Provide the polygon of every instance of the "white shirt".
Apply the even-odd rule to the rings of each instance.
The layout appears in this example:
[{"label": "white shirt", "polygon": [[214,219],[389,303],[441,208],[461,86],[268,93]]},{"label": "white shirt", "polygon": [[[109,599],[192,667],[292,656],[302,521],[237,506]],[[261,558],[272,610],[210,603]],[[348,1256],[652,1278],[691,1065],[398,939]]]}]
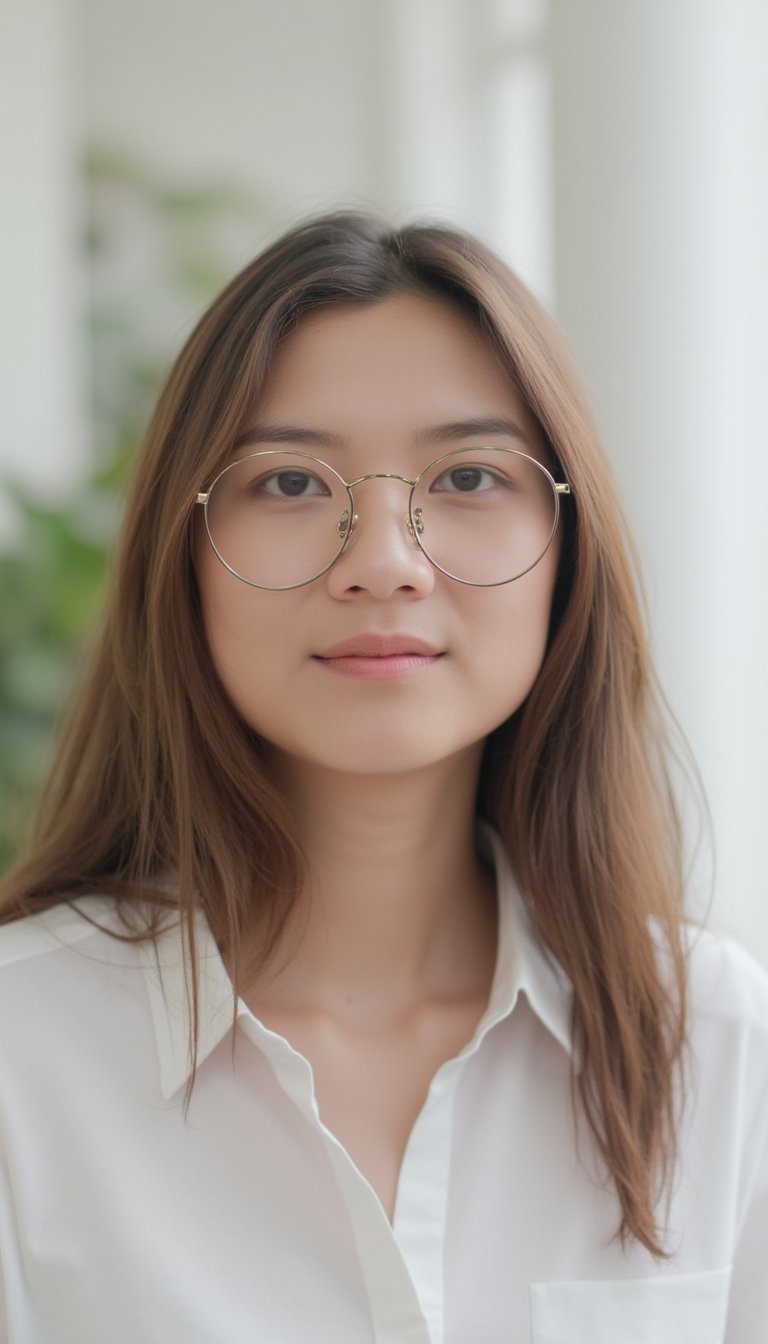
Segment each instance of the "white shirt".
[{"label": "white shirt", "polygon": [[[571,1104],[568,982],[537,940],[498,844],[494,841],[500,912],[498,961],[488,1009],[466,1050],[438,1070],[409,1140],[400,1176],[393,1224],[342,1146],[321,1122],[309,1063],[239,1002],[233,1034],[231,986],[210,931],[200,924],[201,1038],[198,1074],[187,1119],[182,1109],[189,1071],[187,1015],[178,930],[162,934],[157,953],[118,942],[66,906],[0,929],[0,1338],[15,1344],[534,1344],[760,1344],[768,1339],[768,978],[744,951],[711,935],[696,936],[691,959],[693,1061],[669,1223],[674,1256],[661,1264],[635,1243],[624,1252],[613,1236],[620,1216],[613,1186],[597,1179],[585,1126],[577,1155]],[[116,919],[110,901],[94,897],[79,904],[103,924]]]}]

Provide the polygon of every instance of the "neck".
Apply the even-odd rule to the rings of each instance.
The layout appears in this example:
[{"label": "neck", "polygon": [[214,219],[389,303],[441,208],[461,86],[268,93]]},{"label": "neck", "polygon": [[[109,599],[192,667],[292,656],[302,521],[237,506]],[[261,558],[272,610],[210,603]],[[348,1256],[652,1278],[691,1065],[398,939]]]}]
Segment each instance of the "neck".
[{"label": "neck", "polygon": [[259,995],[272,1001],[313,1002],[339,1009],[354,1004],[357,1012],[385,1013],[425,999],[474,996],[488,991],[495,957],[496,913],[492,881],[477,859],[474,844],[474,806],[479,756],[473,751],[454,761],[411,774],[382,776],[348,776],[282,758],[276,763],[277,777],[294,813],[307,859],[310,881]]}]

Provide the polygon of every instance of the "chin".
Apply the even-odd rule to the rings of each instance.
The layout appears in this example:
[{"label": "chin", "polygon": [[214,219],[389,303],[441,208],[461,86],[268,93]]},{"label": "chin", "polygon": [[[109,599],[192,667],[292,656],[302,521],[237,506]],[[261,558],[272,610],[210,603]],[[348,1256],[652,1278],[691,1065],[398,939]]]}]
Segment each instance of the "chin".
[{"label": "chin", "polygon": [[484,740],[438,742],[418,738],[418,734],[410,733],[405,741],[394,736],[383,739],[368,738],[361,741],[345,741],[342,751],[338,742],[334,750],[312,749],[311,744],[305,743],[300,747],[273,743],[277,753],[296,768],[367,779],[409,775],[465,765],[468,757],[480,759]]}]

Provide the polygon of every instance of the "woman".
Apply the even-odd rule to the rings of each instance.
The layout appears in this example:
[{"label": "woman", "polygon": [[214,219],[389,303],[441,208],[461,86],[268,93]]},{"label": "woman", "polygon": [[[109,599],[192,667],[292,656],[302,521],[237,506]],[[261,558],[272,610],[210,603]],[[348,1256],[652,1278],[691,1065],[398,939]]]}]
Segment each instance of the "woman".
[{"label": "woman", "polygon": [[138,465],[102,630],[61,746],[30,852],[4,883],[1,963],[2,1260],[7,1338],[12,1341],[375,1341],[379,1344],[642,1341],[753,1344],[768,1322],[768,990],[764,973],[729,943],[683,929],[679,840],[647,657],[618,511],[589,420],[545,315],[503,264],[475,241],[439,227],[391,230],[367,216],[339,215],[314,220],[283,237],[231,284],[200,322],[166,383]]}]

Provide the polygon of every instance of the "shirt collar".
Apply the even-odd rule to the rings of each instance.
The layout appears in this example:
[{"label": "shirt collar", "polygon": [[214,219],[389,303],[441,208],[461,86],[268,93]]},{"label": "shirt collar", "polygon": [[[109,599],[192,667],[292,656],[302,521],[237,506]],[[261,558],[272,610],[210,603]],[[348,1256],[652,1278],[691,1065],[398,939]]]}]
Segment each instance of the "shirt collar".
[{"label": "shirt collar", "polygon": [[[499,916],[497,962],[487,1009],[467,1050],[476,1049],[487,1032],[511,1013],[521,993],[542,1023],[567,1052],[572,1054],[571,1013],[572,991],[567,977],[534,928],[499,836],[484,823],[479,834],[481,849],[491,861],[496,873]],[[180,924],[176,922],[165,929],[154,942],[140,945],[159,1057],[162,1095],[169,1100],[190,1078],[192,1067],[191,1042],[191,997],[186,985]],[[235,1019],[251,1012],[240,999],[235,1007],[233,988],[216,943],[203,914],[197,914],[195,925],[196,959],[199,979],[198,1002],[199,1039],[197,1054],[198,1068],[230,1031]]]},{"label": "shirt collar", "polygon": [[[189,1080],[192,1070],[192,1000],[185,973],[181,927],[177,920],[161,933],[153,943],[143,943],[140,948],[146,979],[161,1072],[161,1090],[164,1098],[169,1099]],[[199,912],[195,919],[195,956],[198,972],[198,1015],[199,1031],[197,1062],[198,1068],[232,1028],[234,1016],[248,1010],[238,1001],[236,1015],[232,984],[205,917]]]},{"label": "shirt collar", "polygon": [[496,877],[499,916],[497,961],[487,1010],[477,1030],[483,1034],[512,1011],[521,993],[540,1021],[568,1053],[574,1055],[571,1025],[572,987],[564,971],[535,928],[513,872],[505,848],[498,834],[487,823],[482,823],[479,832],[480,851],[491,861]]}]

